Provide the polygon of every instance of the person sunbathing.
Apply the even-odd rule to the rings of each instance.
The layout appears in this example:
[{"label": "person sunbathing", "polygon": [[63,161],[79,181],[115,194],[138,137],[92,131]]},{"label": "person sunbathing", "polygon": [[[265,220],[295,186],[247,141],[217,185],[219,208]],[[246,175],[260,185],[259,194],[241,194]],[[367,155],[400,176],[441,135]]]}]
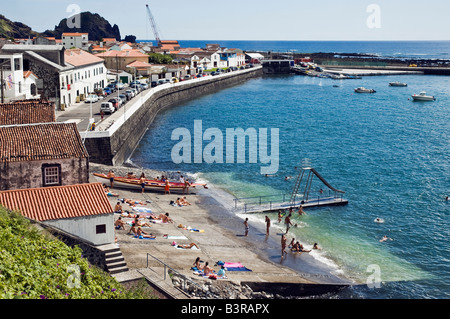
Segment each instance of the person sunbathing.
[{"label": "person sunbathing", "polygon": [[182,245],[178,244],[177,247],[177,248],[190,249],[195,246],[198,250],[199,249],[198,245],[194,243],[192,243],[188,245]]},{"label": "person sunbathing", "polygon": [[116,202],[118,203],[116,204],[114,209],[114,213],[119,213],[119,214],[123,213],[123,210],[121,204],[120,206],[120,202]]},{"label": "person sunbathing", "polygon": [[156,238],[156,236],[151,234],[149,234],[146,232],[142,230],[141,226],[138,226],[137,229],[137,234],[138,238],[142,239],[145,238]]},{"label": "person sunbathing", "polygon": [[162,214],[162,212],[157,219],[162,221],[164,223],[173,223],[173,220],[169,217],[169,213]]},{"label": "person sunbathing", "polygon": [[124,199],[124,202],[133,207],[135,207],[137,205],[146,205],[146,203],[139,200]]},{"label": "person sunbathing", "polygon": [[206,262],[204,268],[203,267],[204,271],[203,275],[207,276],[208,275],[212,274],[214,270],[214,269],[209,266],[208,263],[209,262]]},{"label": "person sunbathing", "polygon": [[186,197],[185,196],[180,199],[180,203],[185,206],[191,205],[191,203],[187,201]]},{"label": "person sunbathing", "polygon": [[125,224],[121,217],[119,217],[115,222],[114,224],[116,229],[121,229],[125,230]]}]

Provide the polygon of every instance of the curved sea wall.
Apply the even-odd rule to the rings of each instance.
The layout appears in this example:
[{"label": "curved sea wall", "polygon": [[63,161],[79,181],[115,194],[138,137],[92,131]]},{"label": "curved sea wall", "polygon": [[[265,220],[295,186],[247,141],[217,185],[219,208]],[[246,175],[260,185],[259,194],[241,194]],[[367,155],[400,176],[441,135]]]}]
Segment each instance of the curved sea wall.
[{"label": "curved sea wall", "polygon": [[209,76],[173,84],[169,83],[152,88],[142,93],[124,106],[117,112],[112,115],[105,121],[97,126],[96,131],[86,132],[80,133],[89,154],[89,161],[100,164],[109,165],[121,165],[130,157],[151,123],[153,122],[157,114],[166,108],[177,104],[184,101],[191,100],[203,95],[213,93],[220,90],[263,75],[262,66],[249,69],[236,71],[215,76]]}]

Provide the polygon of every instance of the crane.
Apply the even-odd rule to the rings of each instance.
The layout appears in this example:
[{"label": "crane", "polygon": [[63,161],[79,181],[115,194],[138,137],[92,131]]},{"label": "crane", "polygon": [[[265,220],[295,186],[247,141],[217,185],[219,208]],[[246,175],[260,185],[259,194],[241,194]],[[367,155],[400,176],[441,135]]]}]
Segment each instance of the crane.
[{"label": "crane", "polygon": [[156,22],[152,14],[148,4],[146,4],[147,11],[152,28],[154,33],[155,39],[158,45],[160,44],[160,38],[157,27]]}]

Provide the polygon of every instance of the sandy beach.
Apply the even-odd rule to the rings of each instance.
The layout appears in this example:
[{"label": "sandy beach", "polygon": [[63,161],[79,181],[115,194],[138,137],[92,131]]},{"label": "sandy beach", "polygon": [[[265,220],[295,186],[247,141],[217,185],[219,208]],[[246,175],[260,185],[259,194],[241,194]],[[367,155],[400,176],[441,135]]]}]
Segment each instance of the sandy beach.
[{"label": "sandy beach", "polygon": [[[239,263],[252,271],[227,271],[227,280],[238,284],[250,282],[304,284],[349,284],[347,280],[332,275],[328,269],[306,253],[298,254],[290,252],[287,257],[281,259],[281,230],[273,224],[276,219],[273,215],[270,236],[266,236],[265,226],[261,223],[250,223],[248,237],[244,236],[245,229],[243,223],[243,219],[232,212],[232,196],[214,187],[214,185],[209,185],[209,189],[193,190],[186,196],[191,205],[180,207],[171,206],[170,201],[176,201],[182,194],[167,194],[155,192],[147,192],[143,194],[138,190],[133,190],[114,188],[110,190],[119,196],[109,198],[113,208],[119,200],[124,198],[142,202],[138,207],[149,209],[156,215],[168,213],[173,222],[168,224],[150,222],[143,230],[148,233],[154,235],[155,239],[138,239],[128,234],[133,218],[122,218],[127,224],[125,230],[116,230],[117,242],[130,270],[143,269],[152,268],[159,268],[163,266],[157,259],[184,275],[199,280],[212,281],[194,274],[191,268],[197,256],[218,271],[220,266],[214,265],[219,261]],[[177,173],[170,173],[124,167],[112,167],[117,176],[124,176],[128,171],[139,175],[143,170],[147,176],[155,177],[164,174],[174,179]],[[111,167],[91,163],[90,172],[107,172]],[[179,245],[197,244],[198,248],[182,249],[172,246],[173,242]],[[134,213],[133,208],[129,205],[120,203],[124,210]],[[91,175],[91,182],[96,182],[95,177]],[[119,218],[120,214],[115,214],[115,219]]]}]

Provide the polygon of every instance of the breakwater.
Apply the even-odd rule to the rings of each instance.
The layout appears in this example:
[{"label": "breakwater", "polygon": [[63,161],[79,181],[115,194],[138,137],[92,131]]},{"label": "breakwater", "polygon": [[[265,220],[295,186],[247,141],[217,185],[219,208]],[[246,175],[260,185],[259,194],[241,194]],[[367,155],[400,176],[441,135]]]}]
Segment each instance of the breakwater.
[{"label": "breakwater", "polygon": [[82,138],[84,139],[85,145],[90,157],[90,162],[107,165],[122,165],[131,155],[149,126],[154,120],[157,114],[164,109],[177,104],[183,101],[191,100],[203,95],[213,93],[220,90],[263,75],[262,67],[258,66],[250,69],[236,71],[215,76],[210,76],[191,80],[173,84],[166,84],[155,87],[145,92],[131,104],[127,105],[118,112],[114,113],[107,121],[98,125],[96,131],[86,132],[81,133]]}]

